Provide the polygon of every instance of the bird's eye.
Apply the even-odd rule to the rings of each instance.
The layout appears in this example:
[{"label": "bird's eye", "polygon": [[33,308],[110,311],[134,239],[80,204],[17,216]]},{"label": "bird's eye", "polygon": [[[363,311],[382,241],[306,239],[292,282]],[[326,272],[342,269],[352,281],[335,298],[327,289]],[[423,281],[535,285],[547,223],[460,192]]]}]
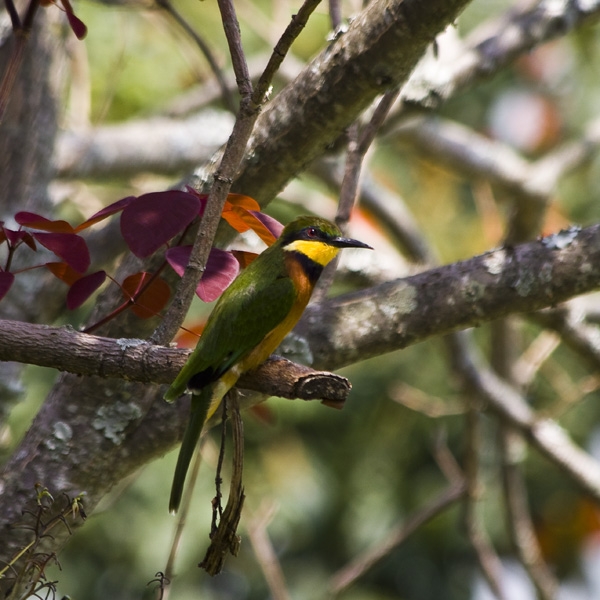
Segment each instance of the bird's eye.
[{"label": "bird's eye", "polygon": [[316,238],[317,236],[317,231],[315,227],[310,227],[306,229],[306,233],[307,237],[312,238]]}]

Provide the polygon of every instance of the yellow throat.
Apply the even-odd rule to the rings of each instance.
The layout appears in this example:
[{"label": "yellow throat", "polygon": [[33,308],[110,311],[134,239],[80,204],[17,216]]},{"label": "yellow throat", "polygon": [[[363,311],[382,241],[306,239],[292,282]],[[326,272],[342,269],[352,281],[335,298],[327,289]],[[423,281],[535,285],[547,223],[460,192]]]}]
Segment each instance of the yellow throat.
[{"label": "yellow throat", "polygon": [[308,257],[309,259],[322,266],[326,266],[339,252],[339,248],[320,241],[296,240],[283,247],[285,251],[296,251]]}]

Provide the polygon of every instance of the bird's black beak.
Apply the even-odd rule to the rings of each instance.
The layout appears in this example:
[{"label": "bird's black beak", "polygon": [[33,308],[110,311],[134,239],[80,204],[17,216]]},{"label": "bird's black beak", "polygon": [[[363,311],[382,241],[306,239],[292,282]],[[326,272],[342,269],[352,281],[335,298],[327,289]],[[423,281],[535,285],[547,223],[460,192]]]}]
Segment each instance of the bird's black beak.
[{"label": "bird's black beak", "polygon": [[326,242],[332,246],[342,248],[351,248],[349,247],[359,248],[374,249],[370,246],[360,241],[348,238],[340,237],[335,237]]}]

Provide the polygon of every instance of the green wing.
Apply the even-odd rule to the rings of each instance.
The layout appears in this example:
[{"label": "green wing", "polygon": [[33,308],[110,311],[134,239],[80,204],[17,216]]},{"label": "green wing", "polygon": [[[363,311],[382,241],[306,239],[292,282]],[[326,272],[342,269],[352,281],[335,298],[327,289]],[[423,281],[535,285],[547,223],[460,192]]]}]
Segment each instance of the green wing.
[{"label": "green wing", "polygon": [[252,269],[254,262],[231,284],[221,297],[209,318],[198,345],[165,395],[166,400],[173,401],[184,393],[190,379],[194,378],[194,388],[200,388],[217,380],[230,368],[256,347],[269,332],[282,322],[292,308],[295,297],[295,290],[290,277],[269,274],[269,269]]}]

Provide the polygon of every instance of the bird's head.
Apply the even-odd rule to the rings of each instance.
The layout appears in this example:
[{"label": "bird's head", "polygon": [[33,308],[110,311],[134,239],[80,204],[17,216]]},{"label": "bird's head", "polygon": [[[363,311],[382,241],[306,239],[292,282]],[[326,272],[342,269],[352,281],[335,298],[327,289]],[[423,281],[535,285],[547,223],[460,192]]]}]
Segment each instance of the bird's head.
[{"label": "bird's head", "polygon": [[372,249],[371,246],[357,240],[343,237],[341,231],[334,223],[322,218],[310,216],[301,216],[288,224],[284,229],[278,241],[283,250],[289,252],[297,252],[307,257],[312,261],[322,266],[327,265],[337,254],[341,248],[365,248]]}]

